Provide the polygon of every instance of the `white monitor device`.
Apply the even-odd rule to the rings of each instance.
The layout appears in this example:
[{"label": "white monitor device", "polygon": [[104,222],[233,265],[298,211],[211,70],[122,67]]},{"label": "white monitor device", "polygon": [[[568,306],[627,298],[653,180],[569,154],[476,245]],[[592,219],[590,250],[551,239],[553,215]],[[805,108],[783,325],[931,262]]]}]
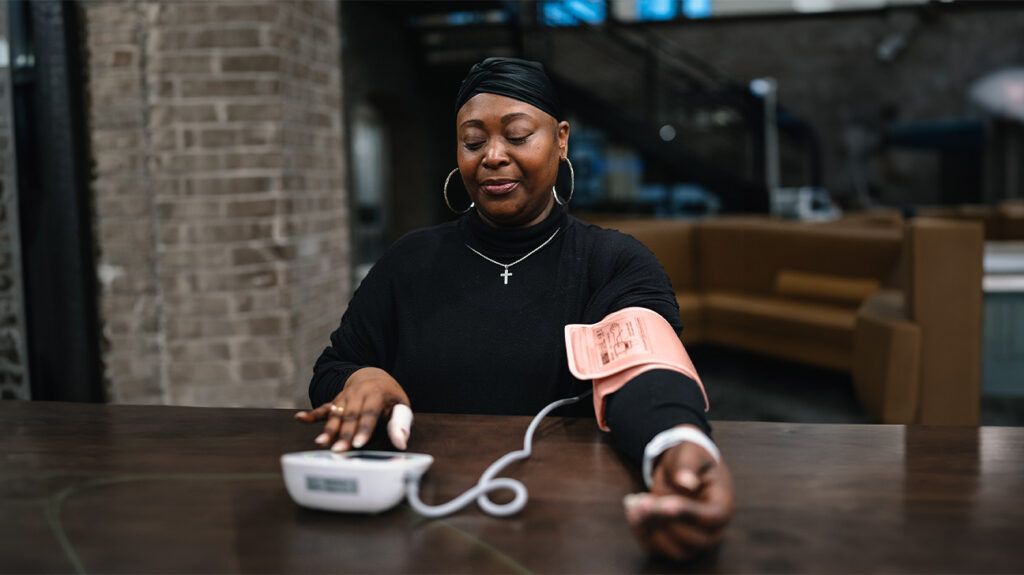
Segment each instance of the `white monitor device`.
[{"label": "white monitor device", "polygon": [[333,511],[361,513],[377,513],[387,510],[401,502],[406,494],[406,479],[410,478],[418,480],[427,470],[433,462],[433,457],[425,454],[378,451],[354,451],[335,453],[328,450],[317,450],[284,454],[280,459],[288,493],[296,503],[305,507]]},{"label": "white monitor device", "polygon": [[[589,390],[579,396],[558,400],[544,407],[531,421],[524,438],[523,449],[504,455],[488,467],[475,485],[447,503],[436,505],[425,504],[419,497],[420,479],[433,462],[433,457],[425,454],[383,451],[351,451],[340,453],[322,450],[288,453],[281,457],[282,469],[288,493],[297,504],[323,510],[358,513],[377,513],[394,507],[407,497],[411,508],[425,517],[442,517],[458,511],[475,501],[486,513],[499,517],[510,516],[522,510],[528,499],[527,489],[520,481],[496,476],[509,463],[531,457],[534,432],[547,414],[558,407],[575,403],[591,394]],[[515,495],[511,501],[499,504],[490,500],[488,493],[499,490],[509,490]],[[406,419],[397,426],[407,439],[413,413],[401,403],[395,406],[396,412],[405,407]]]}]

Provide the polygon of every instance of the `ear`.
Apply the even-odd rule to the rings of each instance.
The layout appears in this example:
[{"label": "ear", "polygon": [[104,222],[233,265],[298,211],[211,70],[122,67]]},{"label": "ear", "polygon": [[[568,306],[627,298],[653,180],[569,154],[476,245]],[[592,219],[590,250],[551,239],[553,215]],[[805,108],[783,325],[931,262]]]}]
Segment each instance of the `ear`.
[{"label": "ear", "polygon": [[560,121],[557,126],[557,133],[559,152],[559,158],[567,158],[568,154],[568,143],[570,131],[570,124],[566,121]]}]

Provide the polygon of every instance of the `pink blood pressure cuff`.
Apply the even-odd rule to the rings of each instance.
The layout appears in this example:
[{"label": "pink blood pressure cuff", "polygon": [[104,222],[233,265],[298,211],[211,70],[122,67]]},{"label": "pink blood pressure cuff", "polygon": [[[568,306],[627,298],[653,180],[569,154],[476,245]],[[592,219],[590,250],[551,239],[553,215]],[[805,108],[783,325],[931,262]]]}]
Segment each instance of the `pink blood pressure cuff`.
[{"label": "pink blood pressure cuff", "polygon": [[570,324],[565,326],[565,338],[570,372],[579,380],[593,380],[594,389],[593,398],[598,426],[605,431],[609,431],[605,421],[605,397],[619,389],[629,381],[647,371],[661,369],[679,372],[697,383],[704,397],[706,412],[709,405],[704,387],[686,351],[674,329],[660,314],[645,308],[631,307],[612,313],[596,324]]}]

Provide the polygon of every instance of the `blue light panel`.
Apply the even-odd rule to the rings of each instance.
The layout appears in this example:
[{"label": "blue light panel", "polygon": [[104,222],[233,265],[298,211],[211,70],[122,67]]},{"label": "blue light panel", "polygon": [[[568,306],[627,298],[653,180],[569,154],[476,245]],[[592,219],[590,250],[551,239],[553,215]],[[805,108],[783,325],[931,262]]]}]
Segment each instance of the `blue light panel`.
[{"label": "blue light panel", "polygon": [[606,17],[606,6],[604,0],[549,0],[543,3],[541,17],[544,24],[550,26],[573,26],[581,23],[600,24],[604,22]]},{"label": "blue light panel", "polygon": [[684,0],[683,5],[683,11],[686,17],[695,19],[700,18],[706,18],[712,15],[712,0]]},{"label": "blue light panel", "polygon": [[676,17],[677,11],[678,0],[636,0],[637,17],[639,21],[657,21],[670,20]]}]

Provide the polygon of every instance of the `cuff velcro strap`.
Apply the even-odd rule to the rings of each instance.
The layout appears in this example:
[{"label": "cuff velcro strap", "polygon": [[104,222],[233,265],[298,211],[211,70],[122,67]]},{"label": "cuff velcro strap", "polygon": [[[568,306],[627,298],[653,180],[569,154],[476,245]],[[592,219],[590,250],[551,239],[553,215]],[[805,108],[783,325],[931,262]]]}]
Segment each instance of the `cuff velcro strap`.
[{"label": "cuff velcro strap", "polygon": [[705,412],[709,406],[706,393],[694,366],[674,329],[660,314],[646,308],[632,307],[613,312],[596,324],[570,324],[565,327],[565,339],[570,372],[579,380],[593,380],[595,412],[600,429],[608,430],[604,417],[604,399],[641,373],[656,369],[675,370],[697,383],[705,399]]}]

